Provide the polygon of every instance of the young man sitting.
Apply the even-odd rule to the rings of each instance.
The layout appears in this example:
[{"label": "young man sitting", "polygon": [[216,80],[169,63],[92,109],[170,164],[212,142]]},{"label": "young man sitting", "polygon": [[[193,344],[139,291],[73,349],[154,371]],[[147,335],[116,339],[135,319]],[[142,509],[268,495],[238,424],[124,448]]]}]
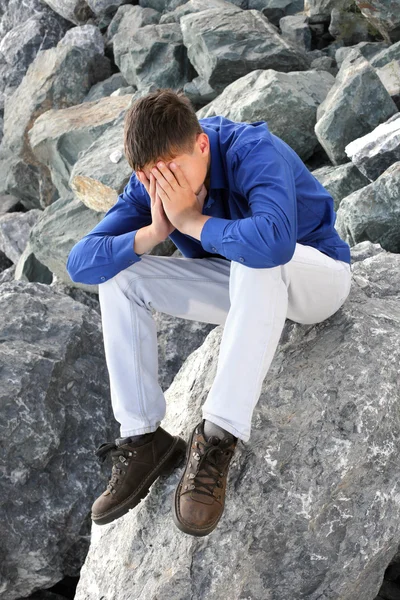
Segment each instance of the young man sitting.
[{"label": "young man sitting", "polygon": [[[186,465],[174,495],[173,516],[175,524],[188,535],[203,536],[212,532],[223,514],[229,466],[239,438],[246,443],[250,438],[252,414],[261,392],[261,387],[276,350],[286,318],[305,324],[319,323],[334,314],[346,300],[351,286],[350,248],[335,231],[334,199],[310,172],[293,149],[270,132],[266,122],[243,123],[216,116],[198,120],[190,101],[182,92],[159,88],[136,101],[125,115],[124,150],[133,174],[113,207],[109,209],[101,222],[71,249],[66,266],[72,281],[98,285],[106,359],[110,380],[111,400],[115,418],[120,424],[120,438],[102,445],[95,451],[101,460],[110,453],[114,464],[108,487],[92,506],[92,521],[101,525],[117,519],[140,502],[153,482],[186,453]],[[216,376],[202,409],[202,418],[186,441],[160,427],[166,411],[165,397],[158,381],[157,332],[151,309],[186,319],[224,325]],[[181,251],[184,257],[147,255],[154,246],[169,237]]]}]

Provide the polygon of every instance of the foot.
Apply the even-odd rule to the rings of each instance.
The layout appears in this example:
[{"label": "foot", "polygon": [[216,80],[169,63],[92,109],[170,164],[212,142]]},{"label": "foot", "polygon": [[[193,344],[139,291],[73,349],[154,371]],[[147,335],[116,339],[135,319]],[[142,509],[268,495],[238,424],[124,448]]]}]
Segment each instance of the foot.
[{"label": "foot", "polygon": [[91,518],[93,522],[99,525],[107,524],[127,513],[130,509],[135,507],[147,494],[151,485],[161,474],[165,474],[180,463],[184,457],[187,443],[179,436],[173,436],[159,426],[155,432],[148,433],[136,440],[128,438],[118,438],[115,443],[104,443],[94,452],[102,462],[110,452],[113,464],[112,473],[106,490],[96,500],[92,506]]},{"label": "foot", "polygon": [[223,513],[224,507],[228,472],[229,466],[237,444],[237,438],[228,432],[224,439],[211,435],[207,440],[204,433],[204,419],[193,429],[187,448],[185,469],[174,495],[173,519],[175,524],[181,531],[196,536],[205,536],[215,529]]}]

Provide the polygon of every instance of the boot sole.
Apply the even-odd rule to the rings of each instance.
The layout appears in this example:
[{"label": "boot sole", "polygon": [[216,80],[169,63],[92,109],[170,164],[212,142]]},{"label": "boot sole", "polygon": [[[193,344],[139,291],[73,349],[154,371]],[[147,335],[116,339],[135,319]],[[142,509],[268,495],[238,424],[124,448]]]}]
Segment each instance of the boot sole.
[{"label": "boot sole", "polygon": [[91,515],[92,521],[98,525],[105,525],[115,520],[124,515],[131,509],[137,506],[143,498],[145,498],[149,492],[151,486],[160,475],[169,475],[174,469],[180,465],[181,461],[185,455],[187,443],[179,436],[174,436],[174,442],[155,467],[141,483],[139,487],[127,498],[114,508],[99,516],[95,516]]},{"label": "boot sole", "polygon": [[181,478],[175,490],[173,498],[173,507],[172,514],[175,525],[183,532],[195,536],[206,536],[214,530],[222,517],[223,510],[217,520],[212,523],[211,525],[206,528],[193,528],[181,521],[179,515],[179,503],[180,493],[184,481],[184,477],[194,435],[194,430],[187,445],[185,456],[185,467]]}]

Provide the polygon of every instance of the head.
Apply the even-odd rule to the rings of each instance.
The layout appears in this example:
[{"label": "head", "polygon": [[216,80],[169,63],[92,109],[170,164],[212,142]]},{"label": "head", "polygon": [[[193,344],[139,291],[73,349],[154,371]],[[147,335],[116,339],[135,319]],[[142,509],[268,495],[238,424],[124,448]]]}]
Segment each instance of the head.
[{"label": "head", "polygon": [[150,170],[161,160],[168,164],[173,160],[180,166],[194,193],[199,193],[209,171],[211,157],[209,139],[207,135],[202,129],[194,109],[190,101],[181,90],[175,91],[170,88],[159,88],[139,99],[129,108],[125,116],[124,133],[124,152],[130,166],[135,172],[142,170],[149,179]]}]

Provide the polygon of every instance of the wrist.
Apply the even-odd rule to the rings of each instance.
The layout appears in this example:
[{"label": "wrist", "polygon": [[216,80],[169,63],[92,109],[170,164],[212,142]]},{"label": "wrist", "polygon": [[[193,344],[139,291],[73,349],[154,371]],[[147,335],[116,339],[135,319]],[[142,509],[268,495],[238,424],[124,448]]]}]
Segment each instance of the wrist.
[{"label": "wrist", "polygon": [[206,221],[212,217],[208,215],[204,215],[199,213],[195,213],[191,218],[187,219],[179,230],[183,233],[199,240],[201,240],[201,232]]},{"label": "wrist", "polygon": [[149,239],[153,241],[154,245],[158,244],[165,241],[165,237],[160,236],[154,228],[152,224],[151,224],[147,226],[148,228],[148,233]]}]

